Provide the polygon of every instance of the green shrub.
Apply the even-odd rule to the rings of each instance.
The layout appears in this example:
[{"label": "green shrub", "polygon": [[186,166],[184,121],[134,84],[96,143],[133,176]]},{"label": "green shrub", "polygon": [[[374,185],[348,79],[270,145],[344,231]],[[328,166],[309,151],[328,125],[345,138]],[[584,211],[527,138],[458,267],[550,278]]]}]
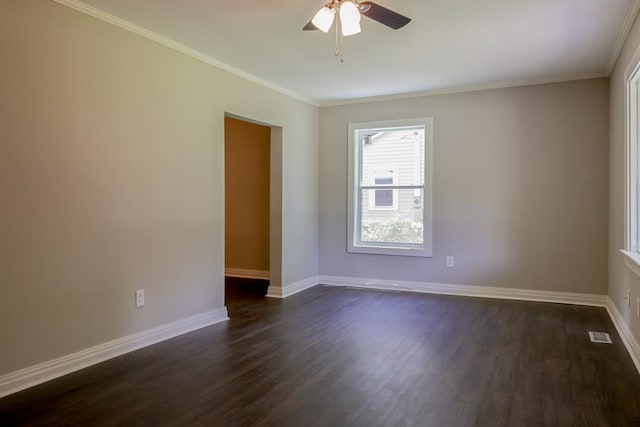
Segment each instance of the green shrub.
[{"label": "green shrub", "polygon": [[414,221],[404,218],[396,217],[391,219],[375,219],[371,218],[362,220],[362,241],[373,242],[387,242],[410,243],[415,243],[419,244],[423,243],[423,226],[422,222]]}]

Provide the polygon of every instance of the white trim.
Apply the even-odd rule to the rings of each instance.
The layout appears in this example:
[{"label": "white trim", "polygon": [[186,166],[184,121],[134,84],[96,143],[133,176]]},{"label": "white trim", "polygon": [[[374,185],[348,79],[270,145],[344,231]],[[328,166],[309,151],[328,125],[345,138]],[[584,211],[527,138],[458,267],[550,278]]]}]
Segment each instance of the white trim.
[{"label": "white trim", "polygon": [[640,345],[633,335],[627,324],[610,297],[606,296],[606,309],[621,339],[638,371],[640,374]]},{"label": "white trim", "polygon": [[140,26],[77,0],[52,0],[57,3],[116,26],[140,36],[148,39],[172,49],[244,79],[303,102],[310,104],[314,106],[320,105],[314,100],[290,90],[267,81],[225,63],[194,49]]},{"label": "white trim", "polygon": [[624,250],[619,250],[624,256],[624,261],[626,266],[635,274],[640,277],[640,253]]},{"label": "white trim", "polygon": [[398,281],[363,278],[332,276],[319,276],[323,285],[342,286],[422,293],[505,299],[546,302],[605,307],[607,295],[575,293],[508,288],[436,283],[430,282]]},{"label": "white trim", "polygon": [[549,78],[529,79],[473,85],[457,86],[402,93],[336,100],[318,101],[318,107],[328,107],[357,104],[399,100],[442,95],[472,92],[490,90],[513,88],[526,86],[550,84],[604,78],[610,77],[610,73],[594,73],[590,74],[567,75]]},{"label": "white trim", "polygon": [[222,307],[217,309],[195,315],[157,327],[88,348],[75,353],[0,376],[0,397],[8,395],[62,376],[147,346],[208,326],[224,321],[229,319],[226,307]]},{"label": "white trim", "polygon": [[634,0],[628,12],[624,23],[620,30],[620,31],[609,60],[607,70],[608,76],[612,73],[617,63],[619,56],[620,55],[635,21],[640,10],[640,0]]},{"label": "white trim", "polygon": [[270,279],[270,272],[262,270],[241,269],[235,268],[225,268],[225,276],[228,277],[244,278],[253,279],[263,279],[267,280]]},{"label": "white trim", "polygon": [[278,286],[270,285],[267,291],[266,297],[282,299],[303,291],[312,287],[316,286],[321,283],[320,276],[313,276],[294,283],[282,286]]}]

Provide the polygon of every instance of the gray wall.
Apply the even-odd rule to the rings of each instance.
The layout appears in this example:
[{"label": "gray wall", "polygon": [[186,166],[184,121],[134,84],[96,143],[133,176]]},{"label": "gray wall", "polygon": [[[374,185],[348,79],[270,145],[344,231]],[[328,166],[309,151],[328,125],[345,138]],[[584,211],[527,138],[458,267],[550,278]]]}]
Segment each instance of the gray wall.
[{"label": "gray wall", "polygon": [[[602,294],[607,292],[608,122],[608,78],[580,81],[322,108],[320,114],[320,164],[328,166],[320,168],[320,272],[325,275],[401,280]],[[434,117],[434,258],[421,258],[346,253],[347,123],[418,117]],[[455,255],[455,268],[446,268],[446,255]]]},{"label": "gray wall", "polygon": [[[625,131],[625,91],[626,79],[625,74],[629,68],[634,66],[632,58],[640,47],[640,24],[636,21],[631,31],[611,76],[610,89],[610,138],[609,189],[610,193],[609,204],[609,296],[625,320],[637,341],[640,341],[640,322],[635,314],[635,300],[640,297],[640,279],[636,276],[624,265],[623,256],[618,250],[624,249],[625,241],[625,148],[626,142]],[[627,307],[625,298],[627,291],[631,291],[631,308]]]},{"label": "gray wall", "polygon": [[[318,274],[318,108],[261,87],[143,38],[48,0],[8,0],[0,2],[0,157],[0,375],[224,305],[224,112],[282,127],[282,282],[292,283]],[[146,288],[146,307],[134,309],[134,289]]]}]

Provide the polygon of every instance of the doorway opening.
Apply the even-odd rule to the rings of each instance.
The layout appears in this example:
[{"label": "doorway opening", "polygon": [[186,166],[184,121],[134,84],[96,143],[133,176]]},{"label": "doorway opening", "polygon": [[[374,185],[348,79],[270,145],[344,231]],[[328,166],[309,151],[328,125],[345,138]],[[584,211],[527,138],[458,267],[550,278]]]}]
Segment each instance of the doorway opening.
[{"label": "doorway opening", "polygon": [[225,146],[225,296],[238,295],[265,298],[269,284],[279,284],[281,275],[280,267],[281,253],[281,226],[282,128],[226,113],[224,118]]}]

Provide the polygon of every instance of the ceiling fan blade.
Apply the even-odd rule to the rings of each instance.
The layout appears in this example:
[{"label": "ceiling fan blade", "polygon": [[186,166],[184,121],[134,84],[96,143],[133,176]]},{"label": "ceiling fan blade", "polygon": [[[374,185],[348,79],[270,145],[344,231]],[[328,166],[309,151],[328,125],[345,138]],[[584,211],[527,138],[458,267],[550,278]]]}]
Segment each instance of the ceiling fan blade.
[{"label": "ceiling fan blade", "polygon": [[318,30],[318,29],[310,20],[303,28],[304,31],[309,31]]},{"label": "ceiling fan blade", "polygon": [[395,30],[401,28],[410,22],[411,19],[370,1],[365,1],[360,3],[360,10],[361,14],[367,17],[385,25]]}]

